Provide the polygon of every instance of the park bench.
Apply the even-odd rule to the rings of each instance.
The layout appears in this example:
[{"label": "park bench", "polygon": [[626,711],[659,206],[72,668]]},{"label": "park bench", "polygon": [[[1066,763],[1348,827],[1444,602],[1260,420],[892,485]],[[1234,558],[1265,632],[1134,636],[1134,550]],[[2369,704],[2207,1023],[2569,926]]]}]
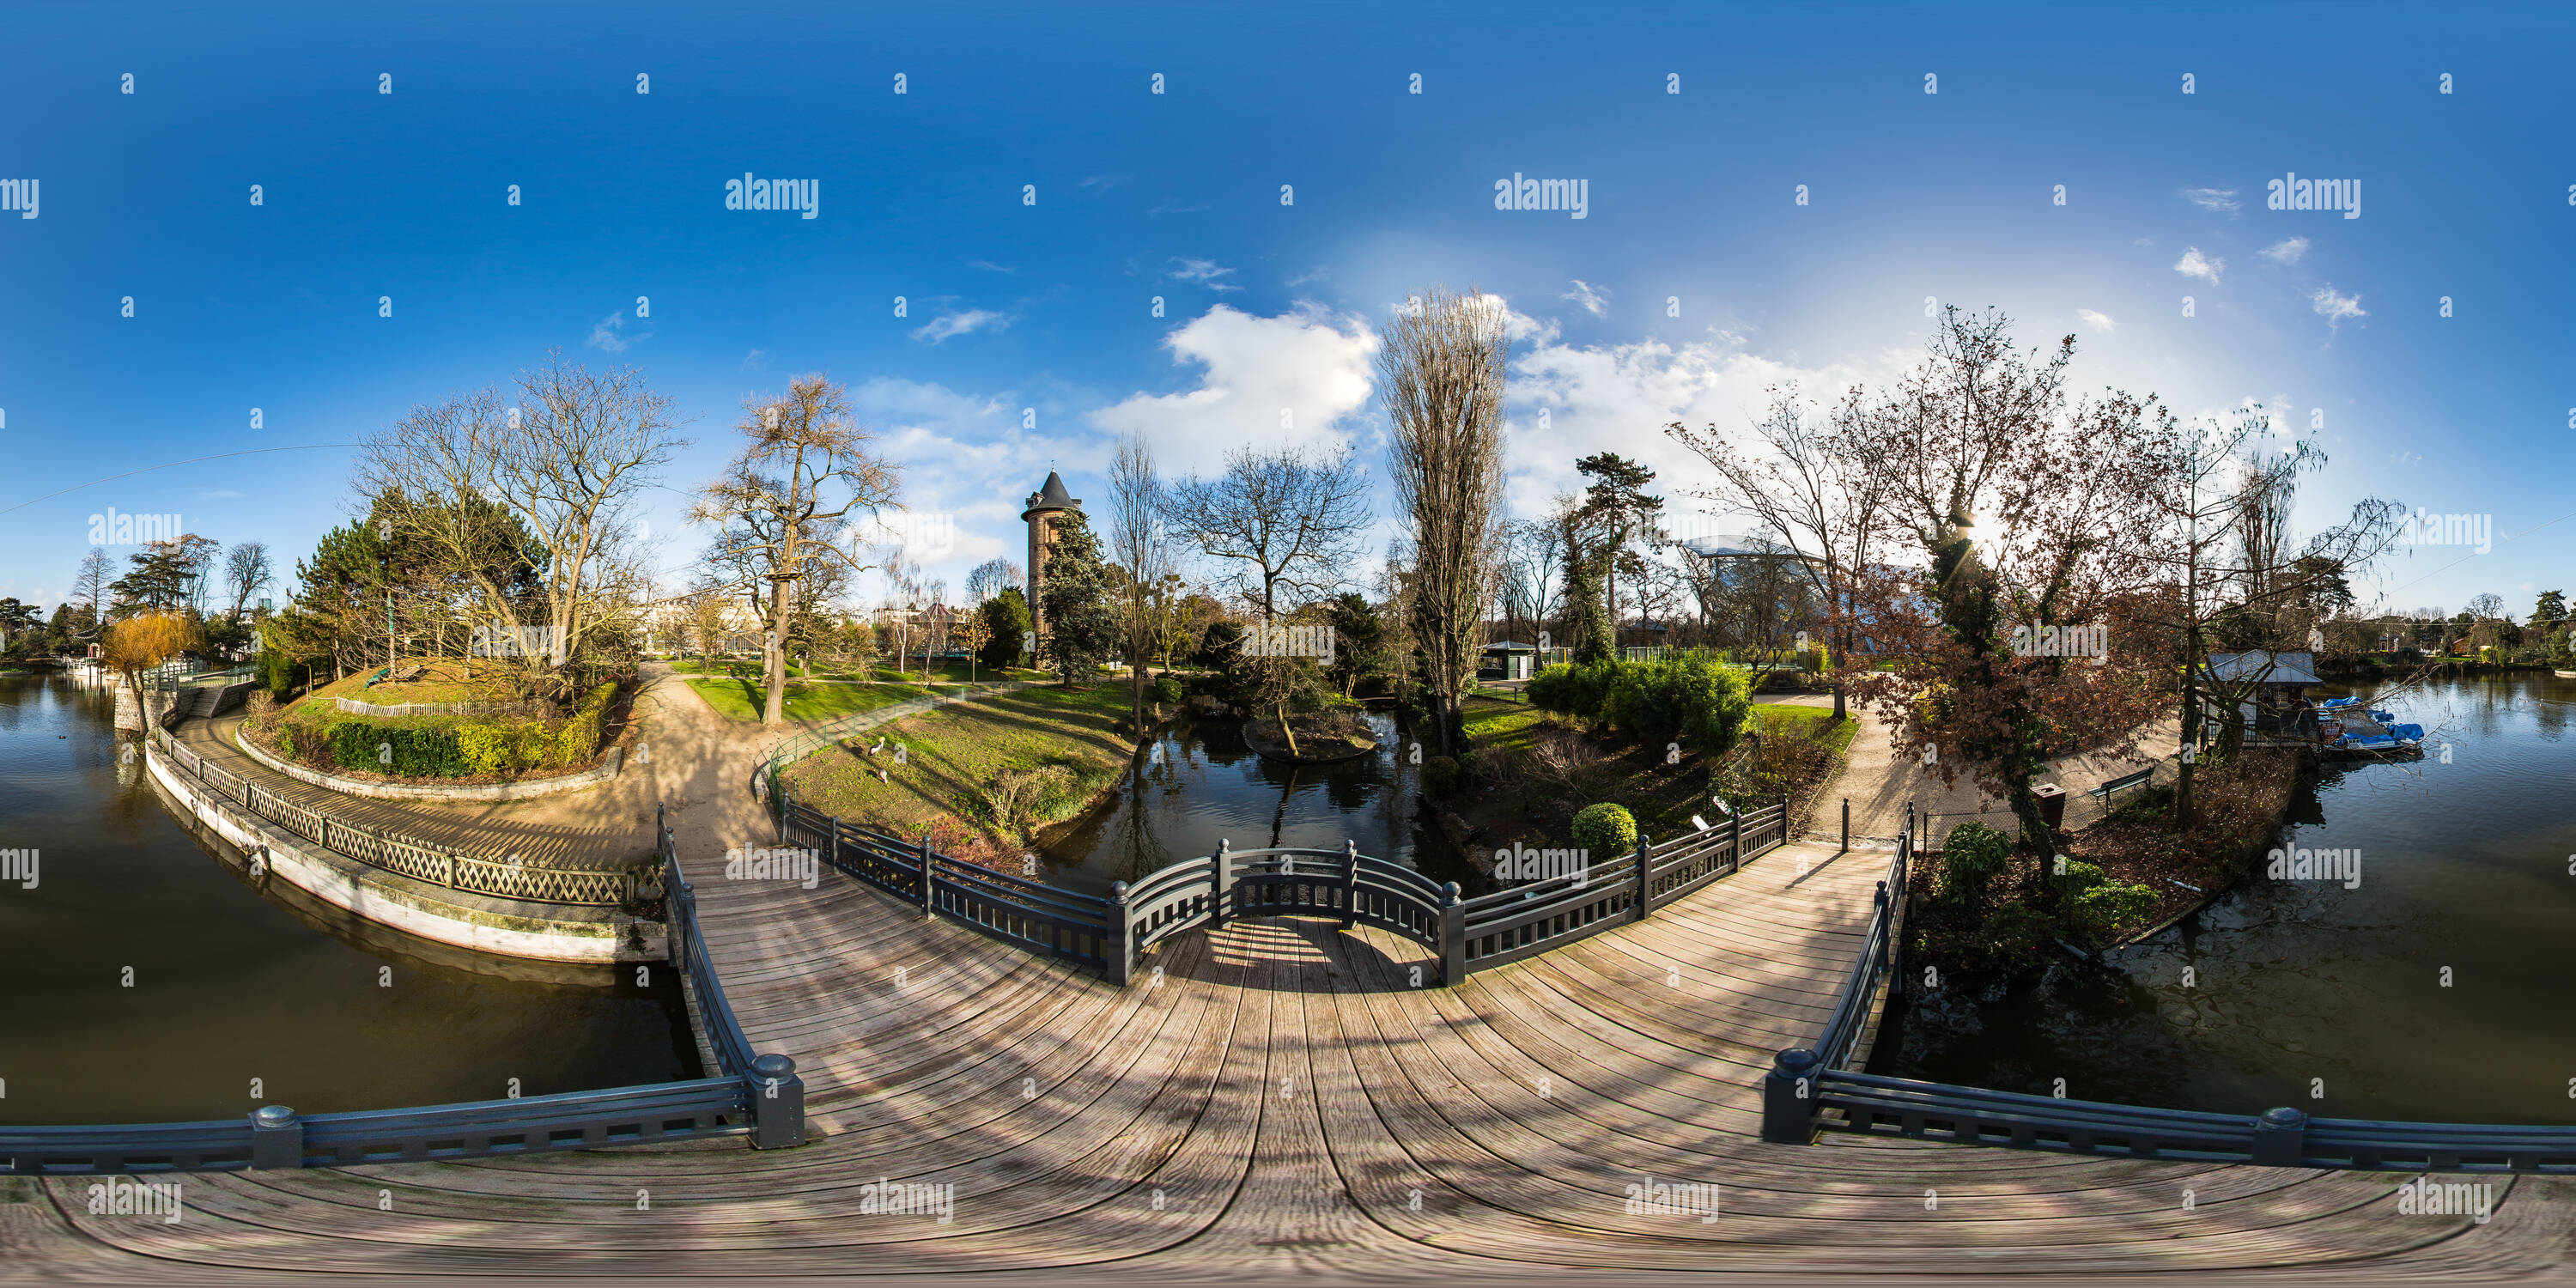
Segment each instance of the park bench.
[{"label": "park bench", "polygon": [[2088,791],[2088,795],[2101,798],[2107,807],[2110,797],[2120,790],[2148,785],[2151,781],[2156,768],[2151,764],[2147,769],[2109,780]]}]

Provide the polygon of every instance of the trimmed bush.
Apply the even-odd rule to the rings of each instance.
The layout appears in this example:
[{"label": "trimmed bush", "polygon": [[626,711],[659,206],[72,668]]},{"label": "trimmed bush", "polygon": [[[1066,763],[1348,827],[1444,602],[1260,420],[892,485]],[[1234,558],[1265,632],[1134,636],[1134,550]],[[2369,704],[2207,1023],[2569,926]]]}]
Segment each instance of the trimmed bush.
[{"label": "trimmed bush", "polygon": [[2009,862],[2011,839],[2000,831],[1979,823],[1964,823],[1947,836],[1943,844],[1943,896],[1954,901],[1978,902],[1984,899],[1993,882],[2005,872]]},{"label": "trimmed bush", "polygon": [[1543,710],[1589,719],[1601,715],[1604,700],[1614,683],[1621,663],[1601,662],[1588,665],[1552,665],[1541,669],[1529,682],[1526,692],[1531,704]]},{"label": "trimmed bush", "polygon": [[1652,745],[1675,742],[1716,756],[1734,747],[1751,707],[1747,677],[1742,673],[1695,655],[1651,664],[1617,663],[1597,714],[1632,740]]},{"label": "trimmed bush", "polygon": [[400,724],[363,719],[334,720],[323,731],[337,765],[353,770],[410,777],[457,777],[466,772],[453,727]]},{"label": "trimmed bush", "polygon": [[1587,807],[1576,814],[1572,821],[1572,836],[1576,846],[1590,852],[1595,862],[1605,862],[1635,850],[1638,840],[1638,827],[1631,812],[1617,803],[1602,802]]},{"label": "trimmed bush", "polygon": [[1183,700],[1186,695],[1184,684],[1179,677],[1167,673],[1157,678],[1153,686],[1153,691],[1159,700],[1176,704]]},{"label": "trimmed bush", "polygon": [[1434,756],[1427,759],[1422,766],[1425,785],[1435,792],[1444,793],[1454,790],[1460,781],[1462,771],[1456,759],[1446,756]]}]

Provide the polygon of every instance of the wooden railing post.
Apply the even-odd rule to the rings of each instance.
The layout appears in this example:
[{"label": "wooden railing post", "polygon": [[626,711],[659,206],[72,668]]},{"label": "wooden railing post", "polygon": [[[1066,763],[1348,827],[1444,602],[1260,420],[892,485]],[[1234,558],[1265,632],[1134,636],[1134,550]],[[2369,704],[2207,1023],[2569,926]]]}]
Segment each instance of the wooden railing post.
[{"label": "wooden railing post", "polygon": [[1764,1082],[1762,1139],[1776,1144],[1812,1144],[1818,1053],[1805,1048],[1792,1048],[1776,1053],[1774,1065]]},{"label": "wooden railing post", "polygon": [[805,1143],[804,1088],[791,1057],[776,1052],[756,1056],[746,1079],[751,1101],[752,1132],[751,1143],[754,1149],[791,1148]]},{"label": "wooden railing post", "polygon": [[[935,853],[932,848],[929,835],[925,833],[917,844],[919,871],[919,903],[926,921],[935,914],[934,890],[935,870]],[[827,825],[836,835],[840,824],[836,816],[827,820]]]},{"label": "wooden railing post", "polygon": [[1130,982],[1134,965],[1133,932],[1129,916],[1128,884],[1122,880],[1113,883],[1109,912],[1108,941],[1105,945],[1110,982],[1123,987]]},{"label": "wooden railing post", "polygon": [[1784,846],[1790,841],[1790,821],[1788,813],[1790,795],[1785,791],[1779,796],[1779,817],[1778,821],[1780,844]]},{"label": "wooden railing post", "polygon": [[839,867],[840,830],[836,818],[833,823],[826,831],[826,860],[835,868]]},{"label": "wooden railing post", "polygon": [[1728,814],[1729,824],[1729,851],[1730,855],[1729,872],[1740,870],[1744,858],[1743,853],[1741,812],[1732,810]]},{"label": "wooden railing post", "polygon": [[1635,854],[1636,873],[1635,878],[1634,919],[1642,921],[1651,914],[1652,906],[1651,874],[1652,858],[1652,844],[1641,834]]},{"label": "wooden railing post", "polygon": [[2250,1160],[2256,1165],[2278,1167],[2298,1167],[2304,1162],[2304,1138],[2308,1117],[2303,1111],[2289,1107],[2277,1107],[2266,1111],[2256,1120]]},{"label": "wooden railing post", "polygon": [[1212,896],[1209,924],[1211,929],[1222,926],[1233,913],[1234,874],[1229,840],[1221,837],[1218,849],[1213,857]]},{"label": "wooden railing post", "polygon": [[1359,888],[1359,859],[1355,840],[1346,838],[1342,917],[1339,923],[1340,929],[1349,930],[1355,926]]},{"label": "wooden railing post", "polygon": [[1848,797],[1842,797],[1841,802],[1841,840],[1838,853],[1848,852],[1850,848],[1850,803]]},{"label": "wooden railing post", "polygon": [[1442,918],[1441,941],[1442,958],[1441,987],[1456,987],[1463,983],[1467,973],[1464,912],[1458,886],[1454,881],[1443,885],[1441,914]]},{"label": "wooden railing post", "polygon": [[251,1128],[251,1169],[258,1170],[301,1168],[303,1164],[304,1124],[292,1108],[282,1105],[266,1105],[250,1114]]}]

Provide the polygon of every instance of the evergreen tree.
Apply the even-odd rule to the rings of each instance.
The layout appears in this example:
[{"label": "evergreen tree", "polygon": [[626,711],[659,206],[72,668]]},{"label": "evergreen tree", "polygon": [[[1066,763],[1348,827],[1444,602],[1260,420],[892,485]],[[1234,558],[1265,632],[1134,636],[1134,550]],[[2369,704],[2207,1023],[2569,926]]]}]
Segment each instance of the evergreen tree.
[{"label": "evergreen tree", "polygon": [[978,654],[983,665],[999,672],[1020,664],[1026,653],[1024,645],[1027,634],[1034,628],[1024,593],[1016,586],[1008,586],[991,595],[978,607],[984,638]]},{"label": "evergreen tree", "polygon": [[1042,568],[1040,598],[1046,628],[1040,654],[1066,685],[1092,677],[1113,651],[1119,638],[1119,624],[1109,601],[1109,574],[1086,518],[1078,511],[1066,511],[1055,520],[1053,542]]},{"label": "evergreen tree", "polygon": [[1574,665],[1589,666],[1608,661],[1615,656],[1609,611],[1603,592],[1603,559],[1598,551],[1587,550],[1574,516],[1565,518],[1563,535],[1570,553],[1566,567],[1562,614]]}]

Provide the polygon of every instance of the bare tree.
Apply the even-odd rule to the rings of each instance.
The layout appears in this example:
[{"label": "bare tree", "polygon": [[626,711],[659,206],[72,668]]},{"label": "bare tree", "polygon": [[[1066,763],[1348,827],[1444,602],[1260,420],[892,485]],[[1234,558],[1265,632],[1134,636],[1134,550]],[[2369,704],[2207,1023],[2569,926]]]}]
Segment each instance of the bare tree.
[{"label": "bare tree", "polygon": [[1023,570],[1015,562],[996,557],[979,565],[969,573],[966,583],[966,593],[971,604],[979,605],[1007,588],[1026,585]]},{"label": "bare tree", "polygon": [[77,567],[73,581],[73,597],[87,603],[89,627],[83,638],[94,637],[103,621],[111,584],[114,580],[112,561],[103,548],[93,546],[85,554]]},{"label": "bare tree", "polygon": [[1170,491],[1169,526],[1195,543],[1208,556],[1249,565],[1235,570],[1233,581],[1243,600],[1269,620],[1278,617],[1283,591],[1292,598],[1291,609],[1344,583],[1344,571],[1357,556],[1359,539],[1372,521],[1364,471],[1346,449],[1328,457],[1290,450],[1262,451],[1247,446],[1229,455],[1225,474],[1208,482],[1190,476]]},{"label": "bare tree", "polygon": [[1502,602],[1506,635],[1510,637],[1516,621],[1526,620],[1530,625],[1533,641],[1560,601],[1557,586],[1563,547],[1554,524],[1533,520],[1509,524],[1502,559]]},{"label": "bare tree", "polygon": [[1109,519],[1110,558],[1122,567],[1125,575],[1117,587],[1117,606],[1131,677],[1131,727],[1140,734],[1145,727],[1145,673],[1159,636],[1168,589],[1165,583],[1173,561],[1161,514],[1164,497],[1151,452],[1141,435],[1128,432],[1117,443],[1110,478],[1112,495]]},{"label": "bare tree", "polygon": [[1474,677],[1487,604],[1494,587],[1503,539],[1502,475],[1505,427],[1502,406],[1509,346],[1500,301],[1480,294],[1460,296],[1434,286],[1417,309],[1400,310],[1390,321],[1378,358],[1380,393],[1393,427],[1390,450],[1398,507],[1407,522],[1413,568],[1404,602],[1424,657],[1426,682],[1443,754],[1455,754],[1462,698]]},{"label": "bare tree", "polygon": [[[518,406],[505,407],[497,390],[486,388],[423,406],[368,442],[357,479],[361,495],[406,497],[389,519],[397,541],[416,543],[441,574],[462,584],[465,625],[487,631],[503,656],[516,658],[531,691],[560,698],[574,683],[566,664],[584,656],[583,645],[597,634],[633,625],[648,609],[652,576],[631,523],[641,495],[685,440],[675,437],[668,397],[651,391],[635,368],[613,367],[594,373],[552,351],[547,366],[518,375]],[[532,559],[523,560],[495,546],[523,539],[533,544]],[[523,591],[516,573],[529,562],[538,566],[532,591]],[[520,629],[532,621],[543,636],[531,641]]]},{"label": "bare tree", "polygon": [[265,544],[257,542],[242,542],[232,547],[228,554],[225,569],[225,580],[231,603],[231,616],[238,619],[253,596],[270,585],[273,579],[273,570]]},{"label": "bare tree", "polygon": [[1761,535],[1782,548],[1825,606],[1836,665],[1834,719],[1847,716],[1843,671],[1853,644],[1867,628],[1860,614],[1859,586],[1882,535],[1890,478],[1883,461],[1867,449],[1866,404],[1856,388],[1827,416],[1815,417],[1795,387],[1773,389],[1769,412],[1754,425],[1753,444],[1743,446],[1720,435],[1714,426],[1702,433],[1674,423],[1666,431],[1708,461],[1717,473],[1717,487],[1696,494],[1756,519]]},{"label": "bare tree", "polygon": [[747,565],[767,590],[764,725],[783,723],[786,648],[797,582],[823,561],[836,561],[851,572],[862,571],[855,538],[846,547],[823,533],[861,510],[872,516],[896,502],[899,482],[895,467],[868,452],[872,436],[852,420],[845,388],[818,374],[795,378],[784,396],[745,399],[745,417],[738,427],[748,442],[692,509],[692,519],[720,523],[720,545]]}]

